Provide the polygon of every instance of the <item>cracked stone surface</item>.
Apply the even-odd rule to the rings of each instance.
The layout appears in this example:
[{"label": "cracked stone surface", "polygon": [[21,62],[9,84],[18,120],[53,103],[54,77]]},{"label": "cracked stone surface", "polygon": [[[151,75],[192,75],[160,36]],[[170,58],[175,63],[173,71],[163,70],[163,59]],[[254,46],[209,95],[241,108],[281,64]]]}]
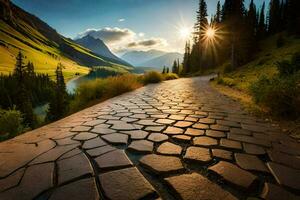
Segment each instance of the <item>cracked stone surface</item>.
[{"label": "cracked stone surface", "polygon": [[238,102],[220,94],[209,86],[209,77],[187,78],[150,85],[101,103],[81,111],[61,120],[0,143],[0,199],[8,200],[21,199],[111,199],[126,200],[143,199],[148,200],[161,199],[165,200],[186,199],[268,199],[300,199],[300,144],[280,130],[277,125],[249,115]]}]

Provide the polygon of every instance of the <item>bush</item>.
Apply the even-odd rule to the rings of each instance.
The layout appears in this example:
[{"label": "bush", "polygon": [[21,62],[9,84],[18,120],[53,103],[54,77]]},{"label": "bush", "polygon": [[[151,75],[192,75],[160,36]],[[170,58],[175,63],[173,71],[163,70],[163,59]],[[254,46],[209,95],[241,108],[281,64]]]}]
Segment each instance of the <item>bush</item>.
[{"label": "bush", "polygon": [[234,79],[225,77],[221,78],[219,78],[217,79],[217,83],[223,85],[227,86],[232,87],[236,85],[234,81]]},{"label": "bush", "polygon": [[278,37],[276,42],[277,48],[280,48],[284,46],[285,42],[285,40],[282,34],[281,33]]},{"label": "bush", "polygon": [[143,79],[144,84],[154,83],[158,83],[162,81],[163,81],[163,75],[161,73],[154,71],[150,71],[146,73],[145,72]]},{"label": "bush", "polygon": [[23,127],[22,122],[23,124],[23,118],[21,112],[14,109],[10,110],[4,110],[0,109],[0,139],[5,139],[11,137],[13,137],[23,131]]},{"label": "bush", "polygon": [[253,96],[255,102],[263,106],[269,110],[273,114],[279,117],[297,118],[300,117],[300,73],[298,73],[288,77],[275,77],[271,79],[265,78],[267,77],[262,77],[255,83],[249,88]]},{"label": "bush", "polygon": [[289,61],[285,60],[277,63],[277,68],[279,72],[280,76],[289,76],[294,74],[300,71],[300,52],[293,54],[291,61]]},{"label": "bush", "polygon": [[173,73],[166,73],[168,74],[163,74],[164,80],[172,80],[180,78],[179,77],[177,74]]}]

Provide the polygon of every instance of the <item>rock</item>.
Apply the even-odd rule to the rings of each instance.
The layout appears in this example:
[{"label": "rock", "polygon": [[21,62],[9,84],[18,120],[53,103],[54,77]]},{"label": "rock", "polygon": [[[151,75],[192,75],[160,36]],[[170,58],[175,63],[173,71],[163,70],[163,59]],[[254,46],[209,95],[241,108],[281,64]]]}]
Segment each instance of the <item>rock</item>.
[{"label": "rock", "polygon": [[140,164],[147,169],[155,173],[156,174],[166,174],[178,172],[185,170],[182,164],[180,159],[176,157],[169,156],[165,156],[153,154],[148,155],[144,156],[140,159]]},{"label": "rock", "polygon": [[167,119],[160,119],[156,120],[157,123],[170,125],[171,124],[175,122],[175,120]]},{"label": "rock", "polygon": [[228,133],[228,139],[233,140],[241,141],[242,142],[254,144],[266,147],[271,147],[271,142],[263,139],[260,139],[245,135],[234,134],[232,133]]},{"label": "rock", "polygon": [[174,126],[183,128],[191,126],[193,123],[194,122],[183,121],[179,121],[175,123]]},{"label": "rock", "polygon": [[224,190],[220,187],[201,175],[196,173],[191,173],[193,174],[184,174],[182,175],[165,178],[165,180],[176,192],[182,200],[221,200],[219,199],[226,200],[237,200],[237,198],[236,198],[228,192]]},{"label": "rock", "polygon": [[249,154],[260,155],[266,154],[266,151],[260,146],[252,144],[244,143],[243,142],[244,151]]},{"label": "rock", "polygon": [[79,141],[83,140],[83,141],[92,139],[97,137],[99,135],[88,132],[82,132],[78,134],[72,139],[77,140],[81,140]]},{"label": "rock", "polygon": [[58,184],[62,184],[63,183],[71,180],[84,175],[87,174],[93,174],[93,170],[91,165],[87,157],[82,153],[76,156],[66,159],[61,160],[57,162],[58,168]]},{"label": "rock", "polygon": [[198,122],[205,124],[210,124],[208,125],[213,124],[215,123],[215,119],[206,118],[202,118],[198,120],[200,121]]},{"label": "rock", "polygon": [[110,152],[116,150],[116,148],[109,145],[105,145],[107,146],[104,146],[92,149],[87,150],[87,152],[90,156],[95,157],[95,156],[99,156],[108,152]]},{"label": "rock", "polygon": [[212,160],[209,149],[204,148],[200,147],[188,147],[184,156],[184,159],[191,160],[189,161],[204,162],[208,162]]},{"label": "rock", "polygon": [[268,165],[269,169],[275,178],[277,182],[281,185],[282,185],[298,190],[300,189],[300,170],[296,170],[279,164],[272,162],[270,162],[266,164]]},{"label": "rock", "polygon": [[293,168],[296,169],[300,170],[300,158],[298,157],[283,153],[282,153],[278,151],[272,150],[274,151],[269,150],[268,153],[270,159],[274,162],[288,166]]},{"label": "rock", "polygon": [[60,200],[69,198],[73,200],[83,200],[81,199],[92,200],[98,199],[100,198],[98,193],[96,184],[94,179],[93,178],[89,178],[87,179],[83,179],[60,187],[54,190],[50,198],[50,200]]},{"label": "rock", "polygon": [[192,126],[192,127],[197,129],[201,129],[206,130],[204,129],[209,129],[209,126],[207,124],[197,123]]},{"label": "rock", "polygon": [[148,135],[149,133],[145,131],[141,130],[134,130],[132,131],[122,131],[122,133],[124,133],[131,136],[129,137],[132,139],[145,139]]},{"label": "rock", "polygon": [[211,130],[207,130],[205,133],[206,135],[212,137],[217,138],[221,138],[226,137],[226,134],[224,132]]},{"label": "rock", "polygon": [[180,155],[182,151],[182,147],[178,145],[174,144],[170,142],[165,142],[159,146],[157,150],[157,152],[161,154],[172,155]]},{"label": "rock", "polygon": [[116,133],[112,133],[114,134],[103,135],[102,138],[103,139],[109,143],[114,144],[125,144],[125,146],[128,142],[128,136],[124,134]]},{"label": "rock", "polygon": [[111,152],[110,152],[100,156],[96,158],[95,159],[100,169],[114,169],[122,167],[127,167],[132,166],[132,163],[127,156],[123,150],[116,150]]},{"label": "rock", "polygon": [[226,132],[230,130],[231,129],[227,126],[220,125],[216,124],[217,125],[212,125],[209,127],[213,130],[219,131],[223,131]]},{"label": "rock", "polygon": [[241,169],[235,165],[228,162],[222,161],[219,162],[219,163],[211,167],[209,167],[209,170],[213,171],[218,174],[222,177],[227,181],[245,189],[247,189],[251,187],[254,183],[257,178],[257,177],[247,171]]},{"label": "rock", "polygon": [[154,142],[162,142],[168,140],[168,136],[160,133],[153,133],[148,136],[148,140],[150,140]]},{"label": "rock", "polygon": [[184,130],[183,129],[170,126],[163,132],[166,134],[170,135],[174,135],[183,134]]},{"label": "rock", "polygon": [[102,140],[102,139],[98,137],[96,138],[95,138],[91,140],[85,141],[83,145],[82,144],[82,148],[86,149],[90,149],[106,145],[108,144]]},{"label": "rock", "polygon": [[26,168],[22,168],[18,170],[9,176],[3,179],[0,179],[0,192],[1,192],[10,188],[14,186],[18,185],[18,184],[22,177],[24,173],[25,169]]},{"label": "rock", "polygon": [[234,149],[242,149],[242,147],[241,142],[230,140],[222,138],[220,141],[220,146],[227,148]]},{"label": "rock", "polygon": [[244,154],[240,153],[235,153],[235,158],[238,165],[242,168],[247,170],[251,170],[263,172],[269,173],[269,171],[266,166],[260,159],[253,155]]},{"label": "rock", "polygon": [[202,137],[195,137],[193,140],[193,144],[197,146],[216,146],[218,143],[219,142],[215,139],[208,137],[204,136],[200,136]]},{"label": "rock", "polygon": [[260,197],[267,200],[282,200],[283,198],[287,200],[296,200],[300,198],[293,194],[287,191],[281,187],[278,186],[270,183],[265,183],[264,188]]},{"label": "rock", "polygon": [[186,142],[186,143],[190,142],[191,138],[190,136],[184,135],[176,135],[171,137],[173,138],[173,139],[178,141],[181,142]]},{"label": "rock", "polygon": [[92,127],[103,123],[107,120],[97,119],[95,120],[89,121],[84,123],[83,125],[88,126],[92,126]]},{"label": "rock", "polygon": [[123,169],[105,173],[99,175],[100,183],[105,195],[108,199],[115,200],[136,200],[143,199],[150,196],[155,196],[156,192],[154,189],[143,176],[135,167]]},{"label": "rock", "polygon": [[144,129],[147,131],[157,132],[161,132],[165,127],[166,126],[148,126]]},{"label": "rock", "polygon": [[134,151],[140,153],[151,153],[153,150],[153,142],[152,142],[145,140],[137,140],[139,141],[134,141],[129,145],[128,150]]}]

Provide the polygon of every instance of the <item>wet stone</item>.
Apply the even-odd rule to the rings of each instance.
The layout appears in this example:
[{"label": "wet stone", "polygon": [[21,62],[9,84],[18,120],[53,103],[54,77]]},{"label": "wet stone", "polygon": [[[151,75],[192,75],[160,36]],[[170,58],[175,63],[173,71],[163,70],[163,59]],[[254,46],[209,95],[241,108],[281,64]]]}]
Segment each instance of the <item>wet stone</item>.
[{"label": "wet stone", "polygon": [[116,148],[109,145],[105,145],[107,146],[103,146],[96,148],[88,150],[87,151],[88,154],[93,157],[98,156],[99,156],[108,152],[110,152],[116,150]]},{"label": "wet stone", "polygon": [[89,140],[94,138],[98,136],[98,135],[93,133],[87,132],[82,132],[78,134],[72,139],[77,140]]},{"label": "wet stone", "polygon": [[183,128],[191,126],[193,123],[192,122],[184,121],[179,121],[175,123],[174,126]]},{"label": "wet stone", "polygon": [[143,199],[150,196],[154,196],[156,193],[154,189],[138,170],[134,167],[131,168],[123,169],[105,173],[99,175],[100,184],[103,189],[105,195],[108,199],[115,200],[136,200]]},{"label": "wet stone", "polygon": [[209,129],[209,126],[207,124],[197,123],[195,124],[191,127],[198,129],[205,129],[203,130],[208,129]]},{"label": "wet stone", "polygon": [[228,160],[232,160],[233,158],[233,156],[232,152],[226,150],[220,149],[212,149],[212,152],[213,156],[218,158]]},{"label": "wet stone", "polygon": [[85,143],[83,144],[82,148],[86,149],[90,149],[106,145],[106,141],[105,143],[101,138],[98,137],[93,139],[83,142]]},{"label": "wet stone", "polygon": [[212,160],[209,149],[204,148],[200,147],[188,147],[184,156],[184,159],[192,161],[201,162],[208,162]]},{"label": "wet stone", "polygon": [[66,159],[61,160],[57,162],[58,168],[58,184],[61,184],[67,181],[69,181],[78,177],[82,176],[86,174],[93,174],[92,166],[91,165],[87,157],[82,153],[76,156]]},{"label": "wet stone", "polygon": [[176,157],[171,156],[167,156],[152,154],[144,156],[140,159],[140,164],[145,168],[155,173],[156,174],[163,174],[179,172],[183,170],[184,170],[184,168],[182,164],[180,159]]},{"label": "wet stone", "polygon": [[183,134],[184,130],[183,129],[170,126],[164,131],[165,134],[174,135]]},{"label": "wet stone", "polygon": [[188,128],[185,132],[184,134],[186,135],[193,136],[199,136],[204,135],[204,132],[206,131],[192,128]]},{"label": "wet stone", "polygon": [[100,156],[96,158],[95,159],[100,169],[116,169],[122,167],[127,167],[132,166],[132,162],[129,159],[126,154],[123,150],[117,150],[110,152]]},{"label": "wet stone", "polygon": [[128,150],[134,151],[140,153],[151,153],[153,150],[153,142],[152,142],[145,140],[137,140],[139,141],[134,141],[129,145]]},{"label": "wet stone", "polygon": [[300,198],[298,195],[298,197],[295,195],[286,190],[281,187],[278,186],[271,183],[265,183],[264,188],[260,196],[262,198],[268,200],[282,200],[283,198],[287,200],[296,200]]},{"label": "wet stone", "polygon": [[93,178],[89,178],[87,179],[83,179],[60,187],[54,190],[50,198],[50,200],[60,200],[70,198],[73,200],[80,200],[84,199],[91,200],[99,199],[99,195],[97,191],[97,187],[94,179]]},{"label": "wet stone", "polygon": [[103,135],[102,138],[103,139],[108,142],[112,144],[127,144],[128,142],[128,135],[117,133],[112,133],[114,134]]},{"label": "wet stone", "polygon": [[185,200],[219,200],[221,199],[226,200],[234,200],[238,199],[236,198],[228,192],[224,190],[220,187],[203,176],[199,174],[195,173],[191,173],[193,174],[184,174],[182,175],[165,178],[165,180],[180,197],[180,199]]},{"label": "wet stone", "polygon": [[86,132],[90,130],[92,128],[88,126],[77,126],[71,129],[72,132]]},{"label": "wet stone", "polygon": [[157,152],[161,154],[172,155],[180,155],[182,151],[182,147],[178,145],[174,144],[170,142],[167,142],[163,143],[158,147]]},{"label": "wet stone", "polygon": [[201,137],[195,137],[193,140],[193,144],[197,146],[214,146],[218,145],[218,141],[215,139],[209,137],[203,136],[199,136]]},{"label": "wet stone", "polygon": [[253,155],[244,154],[240,153],[235,153],[235,159],[238,165],[242,168],[248,170],[252,170],[257,171],[264,172],[268,173],[269,172],[265,164],[257,157]]},{"label": "wet stone", "polygon": [[296,169],[300,170],[300,158],[292,155],[287,154],[274,150],[269,150],[268,153],[270,159],[274,162],[288,166],[293,168]]},{"label": "wet stone", "polygon": [[124,133],[131,136],[129,137],[132,139],[145,139],[148,135],[149,133],[145,131],[141,130],[134,130],[132,131],[122,131],[122,133]]},{"label": "wet stone", "polygon": [[250,188],[256,179],[257,177],[245,170],[241,169],[235,165],[228,162],[222,161],[219,162],[219,163],[211,167],[208,169],[218,174],[222,177],[227,181],[231,183],[246,189]]},{"label": "wet stone", "polygon": [[224,132],[211,130],[206,130],[205,134],[208,136],[216,138],[222,138],[226,137],[226,134]]},{"label": "wet stone", "polygon": [[155,142],[162,142],[168,140],[168,136],[160,133],[152,133],[148,136],[148,140]]},{"label": "wet stone", "polygon": [[173,139],[181,142],[190,142],[191,138],[190,136],[184,135],[176,135],[172,137]]},{"label": "wet stone", "polygon": [[242,147],[241,142],[230,140],[222,138],[220,141],[220,146],[227,148],[234,149],[242,149]]},{"label": "wet stone", "polygon": [[277,182],[281,185],[282,185],[298,190],[300,189],[300,170],[298,170],[279,164],[272,162],[268,162],[267,165],[269,169],[275,178]]},{"label": "wet stone", "polygon": [[257,145],[245,143],[243,143],[244,151],[249,154],[260,155],[266,154],[266,152],[263,147]]}]

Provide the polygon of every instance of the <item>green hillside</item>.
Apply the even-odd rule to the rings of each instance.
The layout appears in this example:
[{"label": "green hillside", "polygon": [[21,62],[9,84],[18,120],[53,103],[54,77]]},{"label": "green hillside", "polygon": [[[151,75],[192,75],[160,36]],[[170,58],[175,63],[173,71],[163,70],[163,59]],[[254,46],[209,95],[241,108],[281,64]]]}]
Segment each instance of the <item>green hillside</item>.
[{"label": "green hillside", "polygon": [[[270,78],[277,74],[278,72],[276,67],[276,63],[285,60],[290,60],[293,54],[300,51],[300,40],[299,38],[284,36],[284,45],[278,49],[277,44],[278,35],[270,37],[260,43],[260,50],[259,52],[252,61],[232,72],[227,73],[223,74],[222,80],[222,84],[226,85],[244,92],[249,92],[249,87],[255,82],[262,76],[266,76],[266,77]],[[222,68],[218,70],[224,71],[224,69]]]},{"label": "green hillside", "polygon": [[52,76],[58,63],[62,63],[65,68],[64,73],[67,79],[72,78],[77,73],[86,74],[90,71],[88,67],[97,66],[102,66],[125,70],[125,71],[133,69],[131,68],[133,67],[116,64],[100,56],[85,48],[62,36],[45,23],[36,17],[24,11],[11,3],[7,3],[7,1],[1,0],[0,5],[3,6],[4,12],[0,14],[0,73],[8,74],[13,71],[15,63],[15,58],[20,49],[25,56],[25,62],[29,61],[33,62],[35,68],[38,73],[46,73]]}]

